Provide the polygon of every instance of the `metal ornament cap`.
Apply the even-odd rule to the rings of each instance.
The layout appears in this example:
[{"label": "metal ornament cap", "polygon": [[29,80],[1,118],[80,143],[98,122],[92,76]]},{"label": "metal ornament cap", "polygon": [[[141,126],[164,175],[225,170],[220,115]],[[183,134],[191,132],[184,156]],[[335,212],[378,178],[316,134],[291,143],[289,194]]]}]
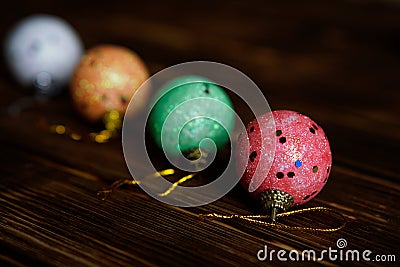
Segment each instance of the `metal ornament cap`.
[{"label": "metal ornament cap", "polygon": [[271,212],[271,217],[272,221],[276,222],[276,213],[278,209],[281,211],[285,211],[291,207],[293,205],[294,201],[292,196],[291,195],[280,190],[275,189],[273,190],[268,190],[261,193],[259,197],[263,209],[267,212]]},{"label": "metal ornament cap", "polygon": [[267,190],[260,194],[260,200],[262,204],[264,210],[267,211],[271,209],[272,208],[278,208],[284,211],[285,211],[293,205],[294,201],[293,202],[293,198],[291,195],[280,190]]}]

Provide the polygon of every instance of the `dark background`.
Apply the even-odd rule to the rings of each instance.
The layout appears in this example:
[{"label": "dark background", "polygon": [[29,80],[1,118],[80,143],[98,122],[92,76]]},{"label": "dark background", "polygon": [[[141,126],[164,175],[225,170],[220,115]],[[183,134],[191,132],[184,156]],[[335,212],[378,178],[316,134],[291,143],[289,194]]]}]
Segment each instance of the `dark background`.
[{"label": "dark background", "polygon": [[[310,116],[324,128],[331,144],[334,162],[331,176],[324,190],[305,207],[322,206],[334,208],[346,216],[348,223],[345,229],[334,233],[312,233],[272,229],[230,221],[220,222],[199,221],[198,214],[211,212],[248,214],[261,212],[256,205],[239,187],[212,204],[198,208],[186,209],[165,205],[151,198],[137,187],[116,191],[109,200],[102,202],[96,196],[96,191],[117,179],[129,176],[122,154],[121,144],[118,138],[106,144],[97,144],[87,140],[76,142],[64,136],[53,135],[44,130],[44,124],[63,122],[82,134],[92,131],[95,127],[86,123],[73,111],[67,94],[13,117],[2,116],[0,120],[0,264],[20,266],[29,265],[91,266],[146,265],[176,266],[199,265],[253,265],[284,264],[280,262],[259,262],[255,254],[266,244],[269,249],[314,249],[318,251],[336,246],[337,238],[346,238],[349,249],[370,250],[375,254],[398,254],[399,240],[399,209],[400,93],[400,1],[354,1],[168,1],[108,1],[104,2],[38,1],[13,1],[1,11],[0,38],[20,19],[34,13],[46,13],[62,17],[78,31],[87,49],[100,43],[112,43],[126,46],[140,55],[152,74],[174,64],[195,60],[209,60],[227,64],[247,74],[263,91],[272,109],[291,109]],[[0,103],[3,107],[28,94],[13,80],[3,63],[0,68]],[[331,225],[333,218],[307,214],[306,218],[291,218],[289,224],[300,225],[306,223]],[[313,264],[332,264],[361,265],[367,262],[325,262]],[[206,179],[200,175],[194,183]]]}]

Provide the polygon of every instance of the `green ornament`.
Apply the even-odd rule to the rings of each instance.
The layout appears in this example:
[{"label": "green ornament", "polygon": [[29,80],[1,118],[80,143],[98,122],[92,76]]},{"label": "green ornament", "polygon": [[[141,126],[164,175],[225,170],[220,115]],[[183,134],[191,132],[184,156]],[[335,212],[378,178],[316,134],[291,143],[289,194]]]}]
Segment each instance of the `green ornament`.
[{"label": "green ornament", "polygon": [[[222,88],[205,78],[197,76],[184,76],[173,80],[166,84],[161,90],[151,111],[148,122],[148,127],[156,145],[170,155],[175,156],[181,153],[186,154],[199,149],[209,150],[213,148],[214,144],[219,149],[226,145],[229,139],[229,135],[233,129],[235,116],[232,103],[229,97]],[[200,142],[205,139],[210,139],[214,142]]]}]

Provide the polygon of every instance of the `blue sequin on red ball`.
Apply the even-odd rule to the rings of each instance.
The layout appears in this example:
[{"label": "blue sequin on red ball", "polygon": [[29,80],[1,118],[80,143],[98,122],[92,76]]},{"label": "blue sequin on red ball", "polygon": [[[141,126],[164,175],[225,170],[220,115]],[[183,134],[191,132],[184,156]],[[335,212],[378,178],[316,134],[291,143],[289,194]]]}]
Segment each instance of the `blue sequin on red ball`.
[{"label": "blue sequin on red ball", "polygon": [[298,169],[300,167],[302,166],[302,162],[300,160],[296,160],[295,165]]}]

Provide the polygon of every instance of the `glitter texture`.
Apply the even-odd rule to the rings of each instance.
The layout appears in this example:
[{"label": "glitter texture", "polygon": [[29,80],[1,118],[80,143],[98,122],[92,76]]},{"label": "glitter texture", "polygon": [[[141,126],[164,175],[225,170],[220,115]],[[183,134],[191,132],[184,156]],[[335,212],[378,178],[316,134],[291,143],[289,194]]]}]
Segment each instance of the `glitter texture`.
[{"label": "glitter texture", "polygon": [[[277,189],[290,194],[294,199],[294,205],[299,205],[309,201],[321,191],[327,180],[331,168],[332,160],[331,152],[328,140],[322,128],[309,118],[296,112],[287,110],[280,110],[272,112],[276,127],[279,131],[279,135],[276,133],[275,154],[272,165],[270,169],[263,169],[263,165],[260,165],[261,171],[266,178],[258,189],[251,193],[253,197],[257,198],[261,192],[268,190]],[[259,163],[258,159],[253,155],[261,155],[265,149],[261,148],[260,144],[261,137],[259,125],[269,125],[264,122],[272,117],[269,113],[261,116],[250,123],[247,128],[248,139],[246,134],[242,134],[238,141],[236,155],[239,157],[238,164],[247,164],[246,170],[241,180],[241,185],[247,190]],[[249,142],[250,150],[244,153]]]},{"label": "glitter texture", "polygon": [[[163,87],[160,92],[169,91],[162,96],[153,107],[149,119],[149,129],[154,139],[157,146],[167,151],[168,153],[175,154],[198,148],[201,141],[206,138],[210,138],[219,149],[227,143],[229,137],[228,134],[232,131],[234,122],[234,116],[232,103],[228,96],[223,89],[202,77],[190,76],[184,76],[173,80]],[[165,143],[161,144],[161,134],[162,130],[166,134]],[[190,100],[190,105],[184,105],[185,102]],[[165,123],[168,115],[170,115],[169,122]],[[226,130],[218,121],[227,127]],[[207,149],[207,143],[203,148]],[[232,109],[223,108],[226,106]],[[176,138],[179,133],[179,139]]]},{"label": "glitter texture", "polygon": [[[114,45],[99,45],[89,50],[81,60],[74,73],[70,88],[71,96],[74,104],[79,113],[90,122],[95,122],[100,121],[107,112],[114,110],[124,114],[129,101],[141,84],[149,77],[148,72],[142,60],[134,53],[130,50],[126,48]],[[144,105],[148,99],[142,99]]]}]

